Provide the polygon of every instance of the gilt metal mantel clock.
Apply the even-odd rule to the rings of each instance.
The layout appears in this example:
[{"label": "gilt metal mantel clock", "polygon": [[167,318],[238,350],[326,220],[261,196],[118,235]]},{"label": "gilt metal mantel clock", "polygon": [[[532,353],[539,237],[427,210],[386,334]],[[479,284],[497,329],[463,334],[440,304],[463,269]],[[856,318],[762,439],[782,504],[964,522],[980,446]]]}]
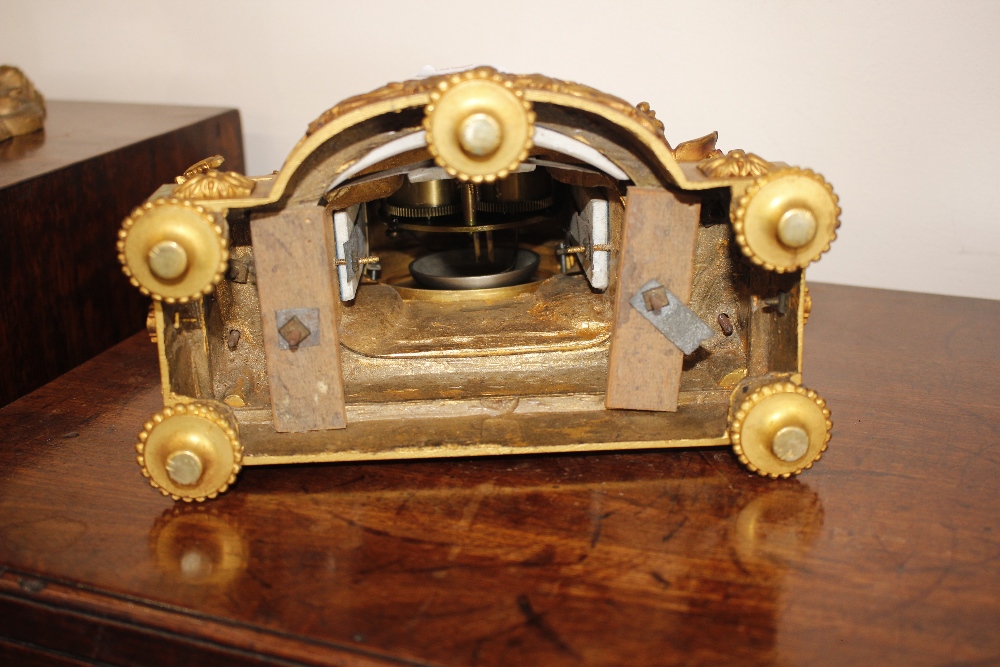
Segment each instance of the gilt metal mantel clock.
[{"label": "gilt metal mantel clock", "polygon": [[315,119],[278,172],[253,178],[221,170],[222,158],[208,158],[160,189],[126,219],[118,238],[119,259],[133,284],[153,299],[149,327],[159,349],[164,408],[151,417],[138,437],[138,462],[153,486],[176,499],[203,500],[226,490],[243,465],[726,445],[751,471],[786,478],[812,466],[826,450],[832,422],[822,397],[801,385],[803,329],[811,307],[803,273],[834,241],[841,211],[831,187],[817,174],[737,150],[717,151],[715,134],[672,147],[648,104],[635,106],[591,88],[538,75],[516,75],[480,68],[388,85],[342,102]]}]

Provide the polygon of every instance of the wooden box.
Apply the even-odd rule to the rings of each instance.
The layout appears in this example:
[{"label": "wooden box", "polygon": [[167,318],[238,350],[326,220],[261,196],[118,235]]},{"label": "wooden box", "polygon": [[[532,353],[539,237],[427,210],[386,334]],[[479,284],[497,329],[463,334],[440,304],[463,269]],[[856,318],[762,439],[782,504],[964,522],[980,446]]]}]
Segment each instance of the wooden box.
[{"label": "wooden box", "polygon": [[59,101],[49,101],[46,130],[0,143],[0,344],[0,405],[6,404],[44,384],[142,328],[149,304],[124,280],[114,250],[114,239],[123,217],[156,186],[175,177],[194,162],[214,154],[223,154],[228,168],[243,170],[242,134],[238,110],[219,108]]}]

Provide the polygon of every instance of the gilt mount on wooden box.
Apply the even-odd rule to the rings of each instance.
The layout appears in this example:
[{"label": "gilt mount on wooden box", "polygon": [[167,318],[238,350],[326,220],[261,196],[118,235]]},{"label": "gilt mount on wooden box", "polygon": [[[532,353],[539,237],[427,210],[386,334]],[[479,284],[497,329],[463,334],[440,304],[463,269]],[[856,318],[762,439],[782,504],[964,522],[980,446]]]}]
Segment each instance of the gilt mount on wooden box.
[{"label": "gilt mount on wooden box", "polygon": [[34,86],[28,77],[17,67],[6,65],[0,65],[0,142],[22,135],[33,133],[43,129],[46,116],[46,109],[44,97]]}]

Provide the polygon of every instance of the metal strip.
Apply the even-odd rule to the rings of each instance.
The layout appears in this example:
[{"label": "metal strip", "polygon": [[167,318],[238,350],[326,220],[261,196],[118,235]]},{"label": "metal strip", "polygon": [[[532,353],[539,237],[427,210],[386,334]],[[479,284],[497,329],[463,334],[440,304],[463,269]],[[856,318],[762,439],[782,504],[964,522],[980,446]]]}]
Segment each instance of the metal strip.
[{"label": "metal strip", "polygon": [[629,299],[630,305],[642,314],[649,322],[686,355],[690,354],[696,350],[704,340],[711,338],[714,334],[713,330],[706,324],[690,309],[660,283],[655,279],[649,281]]}]

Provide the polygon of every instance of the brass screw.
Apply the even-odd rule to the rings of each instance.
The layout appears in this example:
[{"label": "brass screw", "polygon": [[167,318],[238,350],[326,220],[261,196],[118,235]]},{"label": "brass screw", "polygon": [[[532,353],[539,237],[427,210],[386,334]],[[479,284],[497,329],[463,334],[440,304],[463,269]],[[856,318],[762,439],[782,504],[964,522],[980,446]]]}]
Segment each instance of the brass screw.
[{"label": "brass screw", "polygon": [[777,224],[777,234],[781,243],[790,248],[800,248],[810,243],[815,237],[818,227],[816,219],[811,211],[801,208],[793,208],[784,213]]},{"label": "brass screw", "polygon": [[478,112],[470,115],[461,122],[458,129],[458,136],[459,142],[464,152],[475,157],[487,157],[496,152],[503,140],[503,130],[497,119],[490,114]]},{"label": "brass screw", "polygon": [[[378,263],[381,259],[377,256],[370,256],[357,259],[357,265],[365,265],[369,264]],[[348,262],[344,259],[335,259],[335,265],[340,266],[345,266]]]},{"label": "brass screw", "polygon": [[197,483],[202,476],[203,466],[199,457],[193,452],[186,450],[180,450],[172,453],[168,458],[165,466],[168,475],[172,481],[181,486],[191,486]]},{"label": "brass screw", "polygon": [[786,426],[778,431],[773,438],[771,447],[774,454],[784,462],[793,462],[799,460],[806,454],[809,444],[809,437],[807,432],[799,426]]},{"label": "brass screw", "polygon": [[176,242],[171,240],[164,240],[157,243],[149,250],[148,257],[150,270],[159,278],[163,280],[174,280],[183,275],[188,270],[188,256],[184,248]]},{"label": "brass screw", "polygon": [[[557,254],[573,254],[586,252],[587,246],[580,245],[576,246],[571,246],[564,248],[557,249]],[[612,244],[594,244],[592,248],[595,251],[612,251]]]}]

